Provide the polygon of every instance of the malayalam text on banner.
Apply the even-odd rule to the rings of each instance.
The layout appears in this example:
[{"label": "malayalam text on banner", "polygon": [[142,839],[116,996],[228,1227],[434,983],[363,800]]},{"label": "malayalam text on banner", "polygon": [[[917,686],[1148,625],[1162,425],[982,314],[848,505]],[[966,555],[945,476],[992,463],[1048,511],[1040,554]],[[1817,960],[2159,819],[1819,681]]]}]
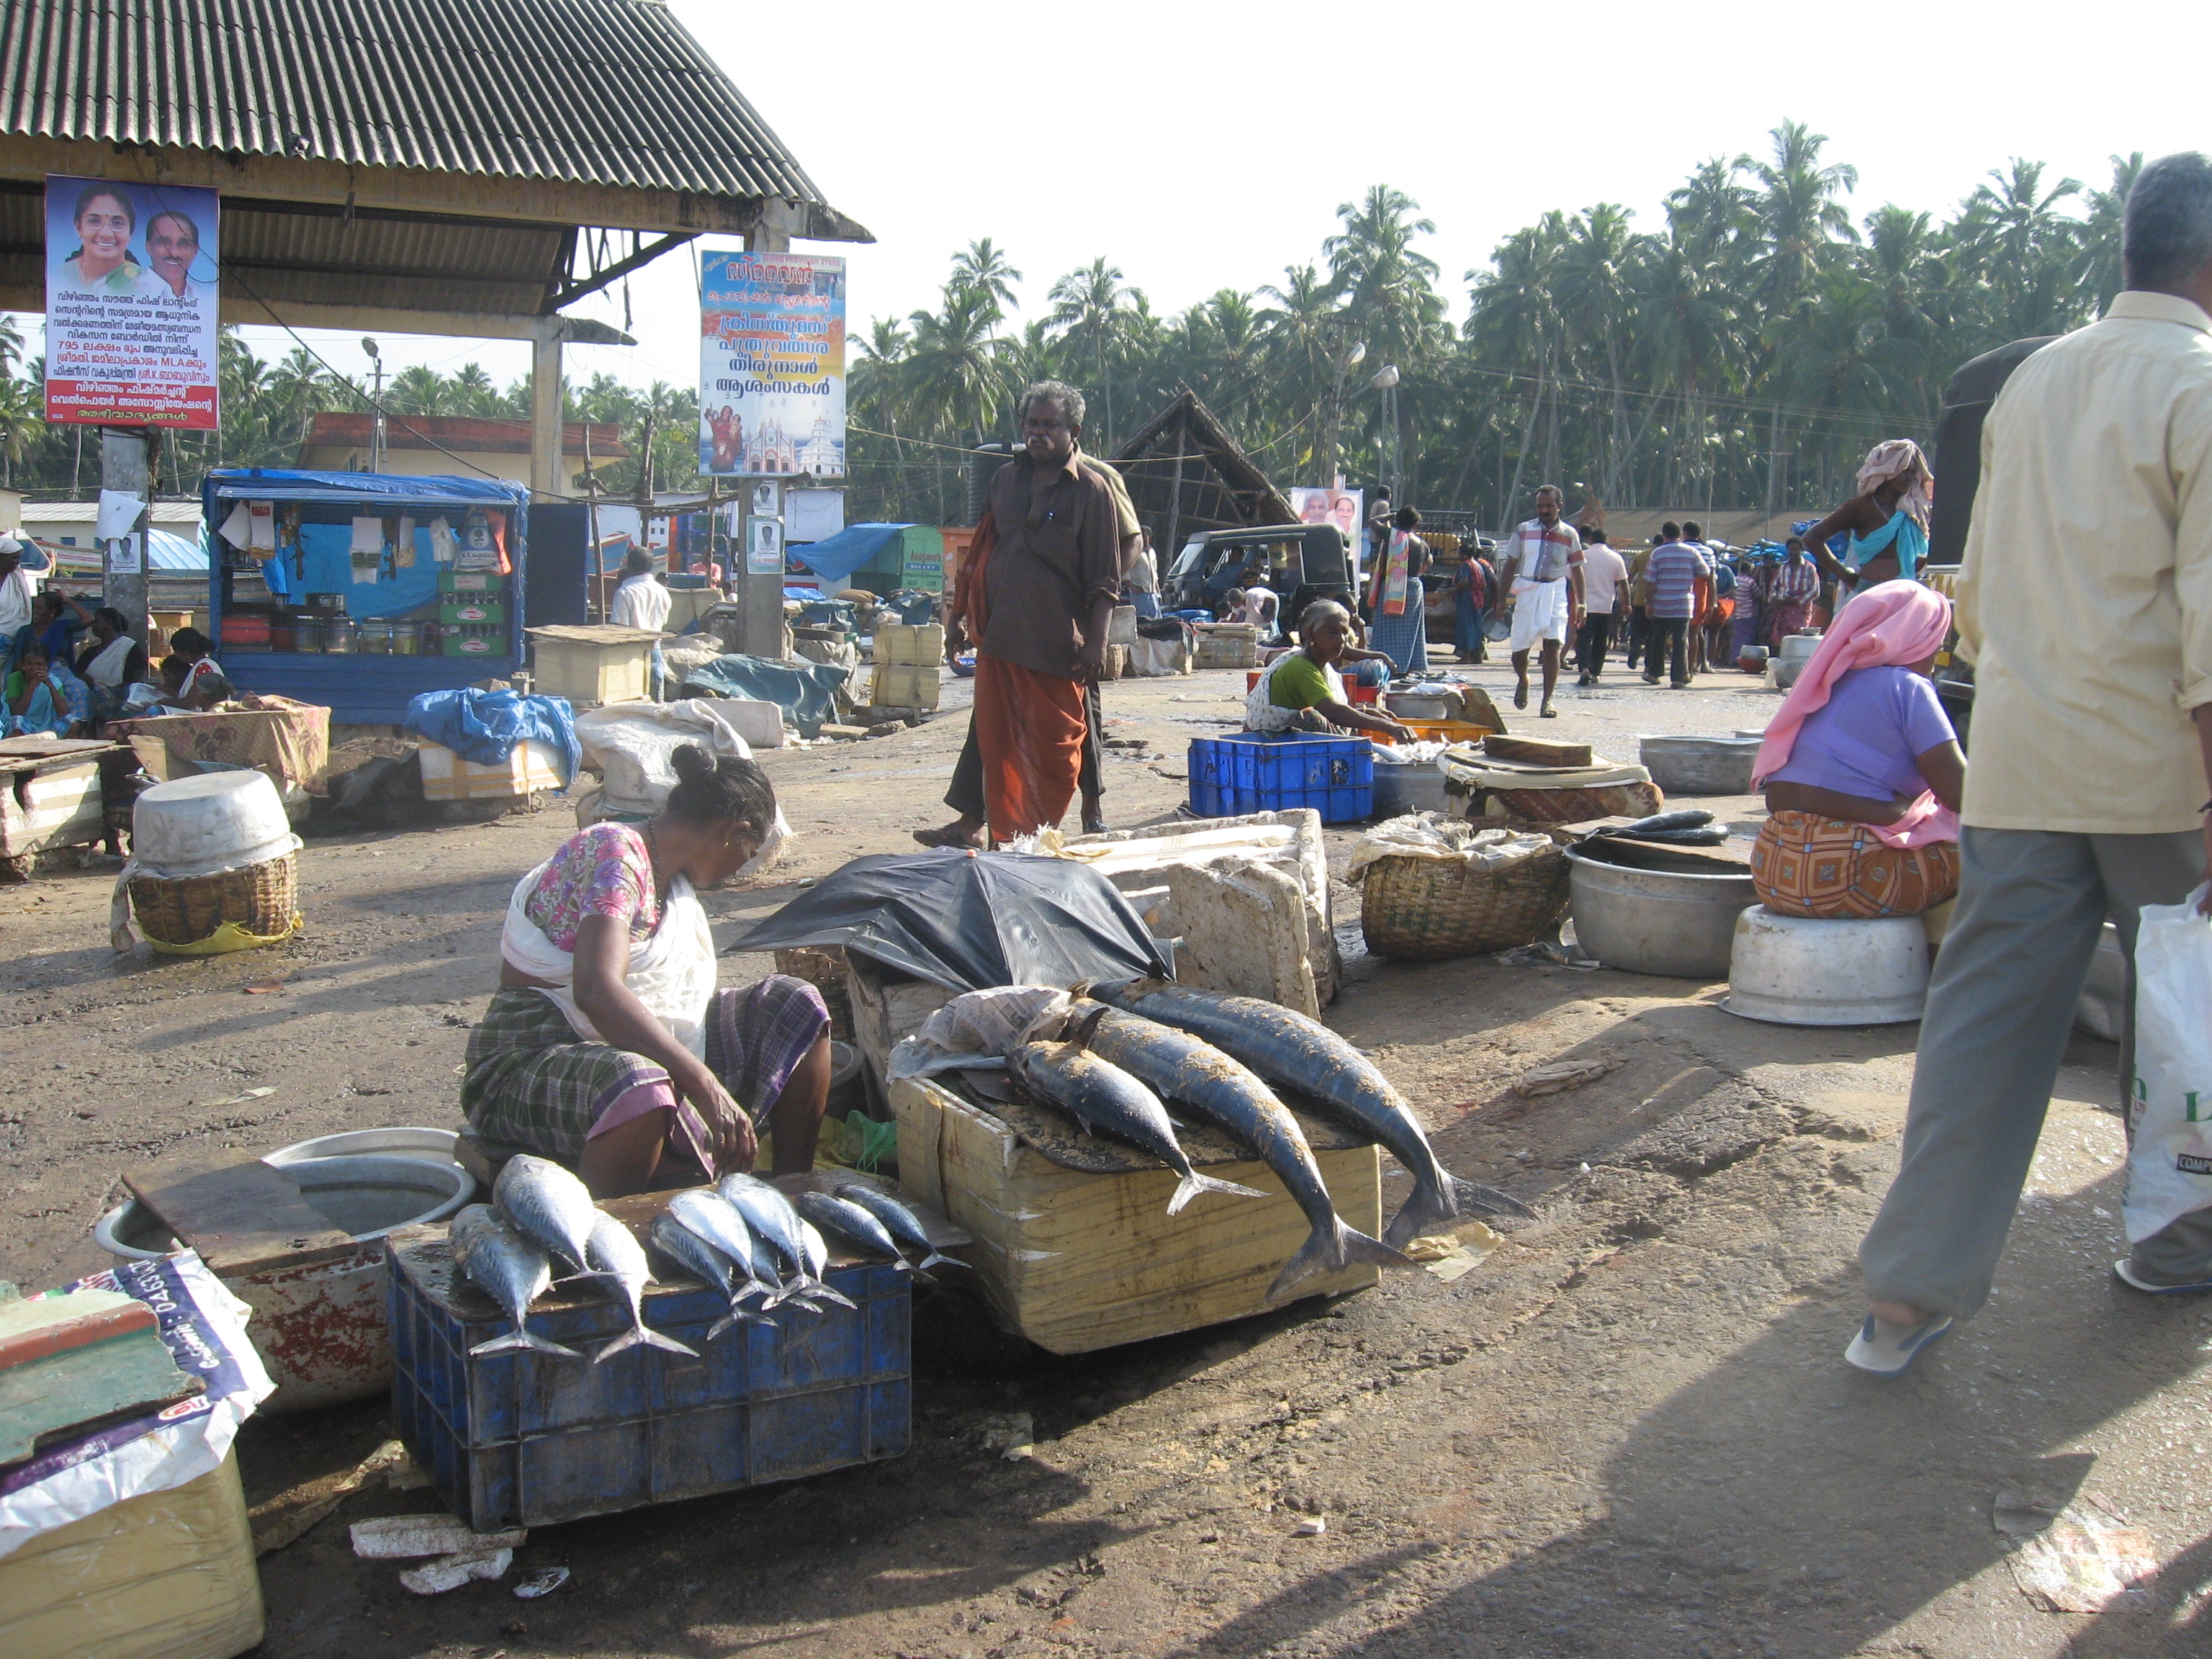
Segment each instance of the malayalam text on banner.
[{"label": "malayalam text on banner", "polygon": [[46,197],[47,290],[46,418],[51,422],[212,430],[218,425],[218,198],[214,190],[48,175]]},{"label": "malayalam text on banner", "polygon": [[699,445],[701,471],[710,475],[755,477],[793,474],[838,478],[845,475],[845,259],[836,256],[708,248],[701,255],[702,362]]}]

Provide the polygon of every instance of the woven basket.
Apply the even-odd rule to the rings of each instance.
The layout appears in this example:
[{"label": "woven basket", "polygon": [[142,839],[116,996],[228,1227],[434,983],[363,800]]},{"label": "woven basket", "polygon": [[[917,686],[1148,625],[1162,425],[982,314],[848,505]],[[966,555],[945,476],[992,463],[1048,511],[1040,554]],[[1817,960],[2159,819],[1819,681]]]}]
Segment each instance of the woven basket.
[{"label": "woven basket", "polygon": [[1436,960],[1514,948],[1531,942],[1557,926],[1569,899],[1569,866],[1563,851],[1555,845],[1497,872],[1480,871],[1458,860],[1385,856],[1367,866],[1362,881],[1362,928],[1367,948],[1376,955],[1407,960]]},{"label": "woven basket", "polygon": [[289,935],[299,923],[296,854],[288,853],[280,858],[207,876],[182,879],[137,875],[129,882],[129,895],[139,927],[152,943],[187,947],[209,939],[226,923],[234,923],[244,933],[265,940]]}]

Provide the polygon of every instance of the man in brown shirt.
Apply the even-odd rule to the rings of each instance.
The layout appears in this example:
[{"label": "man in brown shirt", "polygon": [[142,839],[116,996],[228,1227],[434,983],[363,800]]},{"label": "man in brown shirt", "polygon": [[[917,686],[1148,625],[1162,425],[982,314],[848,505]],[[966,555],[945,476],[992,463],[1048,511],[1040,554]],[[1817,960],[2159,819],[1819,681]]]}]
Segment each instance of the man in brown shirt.
[{"label": "man in brown shirt", "polygon": [[973,724],[983,766],[986,805],[992,838],[1000,842],[1058,823],[1075,794],[1085,731],[1084,689],[1103,672],[1107,630],[1121,580],[1120,524],[1112,488],[1099,472],[1084,466],[1079,449],[1085,402],[1074,388],[1050,380],[1029,387],[1019,404],[1025,454],[1000,468],[988,490],[988,550],[966,590],[966,627],[978,645]]}]

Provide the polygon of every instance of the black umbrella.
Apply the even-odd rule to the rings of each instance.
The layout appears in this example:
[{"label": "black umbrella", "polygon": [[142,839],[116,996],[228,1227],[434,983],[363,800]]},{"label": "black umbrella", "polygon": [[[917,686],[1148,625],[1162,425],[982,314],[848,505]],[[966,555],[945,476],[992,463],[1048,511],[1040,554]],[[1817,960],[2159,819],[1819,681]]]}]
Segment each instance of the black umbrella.
[{"label": "black umbrella", "polygon": [[855,859],[729,945],[729,954],[833,944],[958,993],[1020,984],[1065,987],[1088,978],[1172,977],[1172,967],[1136,912],[1106,878],[1083,863],[1056,858],[948,850]]}]

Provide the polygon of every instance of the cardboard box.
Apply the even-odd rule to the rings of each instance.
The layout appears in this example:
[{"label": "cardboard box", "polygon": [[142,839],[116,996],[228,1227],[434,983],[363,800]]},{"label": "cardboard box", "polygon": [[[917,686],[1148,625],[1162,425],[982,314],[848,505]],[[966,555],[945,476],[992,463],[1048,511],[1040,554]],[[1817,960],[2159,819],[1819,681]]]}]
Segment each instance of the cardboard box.
[{"label": "cardboard box", "polygon": [[877,708],[915,708],[931,709],[939,707],[943,672],[937,665],[899,665],[878,661],[875,664],[868,702]]},{"label": "cardboard box", "polygon": [[524,798],[536,793],[556,793],[563,787],[561,757],[551,746],[538,739],[526,739],[517,746],[503,766],[472,763],[440,744],[425,742],[418,751],[424,798],[433,802]]}]

